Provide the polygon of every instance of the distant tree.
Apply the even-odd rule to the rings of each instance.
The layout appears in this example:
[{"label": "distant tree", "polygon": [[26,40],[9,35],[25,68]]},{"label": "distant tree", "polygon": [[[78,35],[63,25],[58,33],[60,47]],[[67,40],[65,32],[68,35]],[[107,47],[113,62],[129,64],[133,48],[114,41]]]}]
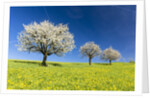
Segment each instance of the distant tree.
[{"label": "distant tree", "polygon": [[86,44],[80,47],[80,51],[83,57],[84,57],[84,56],[89,58],[89,65],[91,65],[91,61],[93,57],[94,58],[96,56],[100,56],[101,52],[101,51],[100,47],[93,42],[87,42]]},{"label": "distant tree", "polygon": [[52,23],[48,21],[44,21],[40,23],[35,22],[28,25],[23,25],[25,30],[18,35],[18,45],[17,45],[19,50],[21,51],[38,52],[39,52],[43,54],[43,59],[42,64],[43,66],[47,66],[46,62],[47,58],[47,56],[54,54],[58,56],[62,56],[63,54],[69,52],[67,51],[72,51],[72,48],[73,50],[75,46],[74,43],[74,37],[69,31],[69,29],[67,25],[61,24],[55,25]]},{"label": "distant tree", "polygon": [[135,62],[131,57],[129,63],[135,63]]},{"label": "distant tree", "polygon": [[109,48],[108,48],[103,51],[102,58],[104,60],[109,60],[109,64],[111,65],[111,61],[114,60],[116,60],[120,58],[121,56],[121,54],[116,50],[115,50],[111,47]]}]

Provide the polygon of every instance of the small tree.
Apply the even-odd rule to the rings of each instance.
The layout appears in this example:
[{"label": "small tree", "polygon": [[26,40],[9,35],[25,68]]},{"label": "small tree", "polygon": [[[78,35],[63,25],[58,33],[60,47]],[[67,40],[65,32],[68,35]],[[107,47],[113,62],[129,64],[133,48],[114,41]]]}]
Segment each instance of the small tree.
[{"label": "small tree", "polygon": [[131,57],[129,63],[135,63],[135,62]]},{"label": "small tree", "polygon": [[43,66],[47,66],[46,62],[47,58],[47,56],[49,56],[53,54],[56,54],[58,56],[62,56],[63,54],[68,52],[69,51],[73,51],[71,50],[75,47],[74,42],[74,37],[69,31],[69,29],[67,25],[60,24],[56,25],[48,21],[44,21],[39,24],[35,22],[31,24],[27,25],[23,25],[24,27],[24,31],[19,34],[18,39],[18,45],[17,45],[19,50],[21,51],[38,52],[42,53],[43,55],[43,59],[42,64]]},{"label": "small tree", "polygon": [[91,65],[91,61],[93,57],[94,58],[96,56],[100,56],[101,52],[101,50],[98,45],[97,45],[93,42],[87,42],[86,44],[80,47],[80,51],[83,57],[84,56],[89,58],[89,65]]},{"label": "small tree", "polygon": [[109,60],[109,64],[111,65],[111,61],[114,60],[116,60],[120,58],[121,57],[120,53],[116,50],[115,50],[111,47],[109,48],[104,50],[103,52],[102,59],[107,60]]}]

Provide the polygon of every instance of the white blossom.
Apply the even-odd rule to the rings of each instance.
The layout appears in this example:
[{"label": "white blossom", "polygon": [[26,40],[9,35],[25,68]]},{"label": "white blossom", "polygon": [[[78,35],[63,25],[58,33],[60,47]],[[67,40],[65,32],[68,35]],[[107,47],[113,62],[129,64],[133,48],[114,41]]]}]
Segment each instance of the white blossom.
[{"label": "white blossom", "polygon": [[84,56],[89,58],[89,63],[91,66],[91,59],[95,57],[96,56],[100,56],[101,52],[101,51],[100,47],[93,42],[87,42],[86,44],[80,47],[80,51],[83,57]]},{"label": "white blossom", "polygon": [[28,25],[23,25],[24,27],[24,31],[19,34],[18,39],[18,45],[17,45],[19,50],[22,51],[37,52],[41,52],[44,56],[45,54],[48,55],[55,54],[59,56],[62,56],[63,54],[69,52],[67,51],[72,51],[75,47],[74,36],[69,31],[68,25],[61,24],[55,25],[52,23],[48,21],[44,21],[40,23],[35,22]]},{"label": "white blossom", "polygon": [[107,60],[109,60],[110,61],[110,65],[111,64],[111,60],[118,60],[121,56],[121,54],[116,50],[115,50],[111,47],[108,48],[103,51],[102,59]]}]

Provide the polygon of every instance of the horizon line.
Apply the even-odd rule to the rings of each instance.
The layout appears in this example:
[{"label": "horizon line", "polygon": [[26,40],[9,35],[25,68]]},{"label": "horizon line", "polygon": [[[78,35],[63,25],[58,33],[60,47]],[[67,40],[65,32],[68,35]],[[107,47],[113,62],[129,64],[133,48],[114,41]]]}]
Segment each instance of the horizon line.
[{"label": "horizon line", "polygon": [[[52,62],[65,63],[89,63],[87,62],[67,62],[55,61],[45,61],[47,62],[51,62],[54,63]],[[29,61],[35,61],[42,62],[42,60],[32,60],[20,59],[7,59],[10,60],[16,60],[27,61],[31,62]],[[94,63],[109,63],[107,62],[91,62]],[[121,62],[117,62],[113,61],[112,63],[123,63]],[[128,62],[122,62],[125,63],[130,63]]]}]

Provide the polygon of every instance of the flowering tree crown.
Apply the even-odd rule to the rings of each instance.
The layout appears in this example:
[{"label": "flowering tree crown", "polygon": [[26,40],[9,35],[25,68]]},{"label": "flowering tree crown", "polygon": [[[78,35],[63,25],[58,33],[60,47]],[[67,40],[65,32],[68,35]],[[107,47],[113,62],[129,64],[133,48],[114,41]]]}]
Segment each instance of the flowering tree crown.
[{"label": "flowering tree crown", "polygon": [[107,60],[116,60],[120,58],[121,56],[121,54],[116,50],[115,50],[111,47],[106,49],[103,51],[102,59]]},{"label": "flowering tree crown", "polygon": [[37,22],[27,25],[23,25],[24,27],[24,31],[19,34],[18,39],[18,45],[17,45],[19,50],[22,51],[40,52],[45,55],[46,54],[48,55],[55,54],[59,56],[60,56],[69,51],[73,51],[71,50],[74,49],[75,45],[74,44],[74,37],[69,31],[69,29],[67,25],[60,24],[56,25],[48,21],[44,21],[38,24]]},{"label": "flowering tree crown", "polygon": [[80,47],[80,51],[83,57],[84,56],[85,56],[89,58],[94,58],[92,57],[99,56],[101,54],[101,50],[100,47],[93,42],[87,42],[86,44]]}]

